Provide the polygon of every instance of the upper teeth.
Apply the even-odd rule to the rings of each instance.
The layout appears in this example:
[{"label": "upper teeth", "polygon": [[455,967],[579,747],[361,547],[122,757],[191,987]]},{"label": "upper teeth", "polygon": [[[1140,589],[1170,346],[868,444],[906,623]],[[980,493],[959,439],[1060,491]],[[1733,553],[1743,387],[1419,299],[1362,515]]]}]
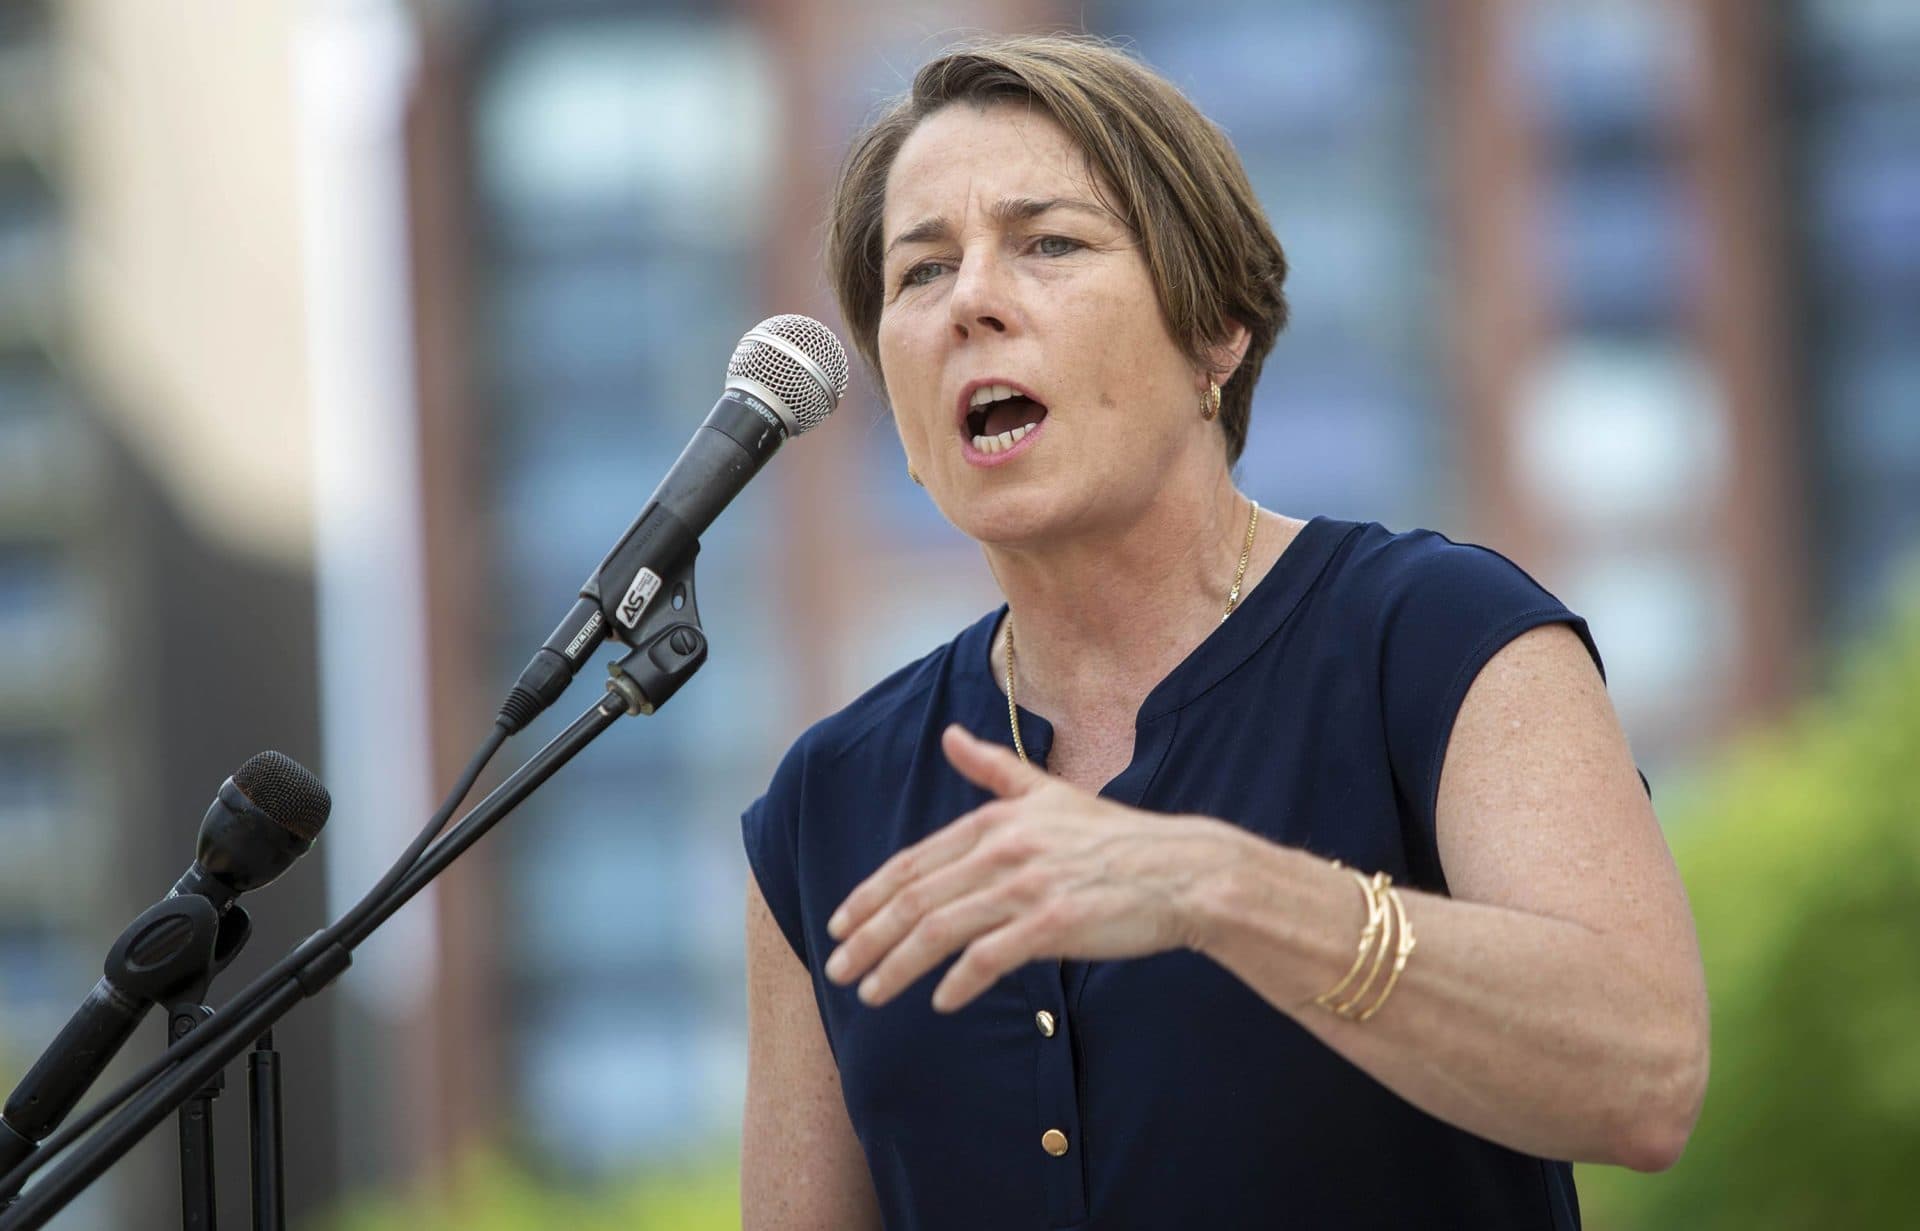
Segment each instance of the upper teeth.
[{"label": "upper teeth", "polygon": [[997,401],[1023,395],[1013,387],[1003,384],[995,384],[978,387],[970,397],[969,408],[976,408]]}]

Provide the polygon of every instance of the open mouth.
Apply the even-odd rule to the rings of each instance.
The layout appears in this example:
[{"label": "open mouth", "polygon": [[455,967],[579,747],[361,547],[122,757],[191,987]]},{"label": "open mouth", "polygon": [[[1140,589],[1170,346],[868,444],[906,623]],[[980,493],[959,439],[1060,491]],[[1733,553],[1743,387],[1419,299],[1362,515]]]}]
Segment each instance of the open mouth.
[{"label": "open mouth", "polygon": [[1003,452],[1011,448],[1047,416],[1047,408],[1024,393],[1006,384],[989,384],[976,389],[971,396],[966,417],[966,430],[975,449],[986,454]]}]

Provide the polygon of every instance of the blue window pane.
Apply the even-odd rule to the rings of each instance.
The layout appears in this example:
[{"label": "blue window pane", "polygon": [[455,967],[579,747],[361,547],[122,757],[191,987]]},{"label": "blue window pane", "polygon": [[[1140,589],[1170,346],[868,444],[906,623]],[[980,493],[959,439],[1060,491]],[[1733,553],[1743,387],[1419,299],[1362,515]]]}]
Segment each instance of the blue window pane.
[{"label": "blue window pane", "polygon": [[1561,296],[1563,317],[1575,328],[1665,330],[1675,327],[1683,304],[1691,299],[1699,284],[1704,255],[1694,226],[1695,207],[1674,167],[1645,164],[1628,168],[1571,168],[1551,185],[1544,247],[1553,254],[1553,275]]},{"label": "blue window pane", "polygon": [[11,684],[16,687],[50,688],[74,653],[78,651],[85,627],[66,557],[54,547],[17,543],[0,544],[0,643],[9,649],[0,672],[0,685]]},{"label": "blue window pane", "polygon": [[1844,642],[1879,624],[1900,580],[1920,564],[1920,244],[1920,58],[1920,5],[1807,0],[1798,7],[1803,37],[1794,43],[1796,83],[1804,104],[1796,117],[1803,146],[1796,153],[1805,236],[1802,259],[1811,301],[1805,316],[1815,405],[1807,420],[1822,466],[1818,565],[1825,573],[1815,591],[1827,601],[1828,632]]},{"label": "blue window pane", "polygon": [[527,1090],[521,1123],[556,1166],[590,1174],[628,1166],[635,1157],[670,1158],[705,1148],[724,1134],[737,1133],[737,1091],[730,1058],[743,1047],[736,1031],[677,1009],[668,988],[646,990],[591,986],[564,1000],[538,1004],[517,1025],[520,1084]]},{"label": "blue window pane", "polygon": [[1825,279],[1851,296],[1867,296],[1877,306],[1892,307],[1903,302],[1910,311],[1920,311],[1920,196],[1920,90],[1908,101],[1873,106],[1837,105],[1818,125],[1813,156],[1813,204]]},{"label": "blue window pane", "polygon": [[1541,103],[1548,138],[1556,147],[1571,147],[1589,155],[1657,156],[1661,135],[1677,102],[1672,89],[1697,54],[1690,45],[1691,23],[1681,7],[1643,0],[1625,3],[1527,6],[1520,14],[1516,50],[1529,95]]}]

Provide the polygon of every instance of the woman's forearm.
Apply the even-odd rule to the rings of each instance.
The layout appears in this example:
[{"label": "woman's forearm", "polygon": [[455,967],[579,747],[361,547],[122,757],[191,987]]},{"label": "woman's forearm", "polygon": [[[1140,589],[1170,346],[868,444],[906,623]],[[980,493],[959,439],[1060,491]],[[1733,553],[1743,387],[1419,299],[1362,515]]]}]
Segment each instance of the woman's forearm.
[{"label": "woman's forearm", "polygon": [[1493,906],[1400,890],[1417,947],[1384,1008],[1364,1024],[1347,1020],[1313,1002],[1352,968],[1366,914],[1363,895],[1349,873],[1305,852],[1277,845],[1223,821],[1206,822],[1208,840],[1189,847],[1198,862],[1187,910],[1190,942],[1382,1084],[1437,1118],[1520,1151],[1548,1158],[1613,1163],[1644,1170],[1661,1170],[1676,1160],[1700,1108],[1706,1081],[1707,1025],[1697,979],[1628,940],[1564,920]]}]

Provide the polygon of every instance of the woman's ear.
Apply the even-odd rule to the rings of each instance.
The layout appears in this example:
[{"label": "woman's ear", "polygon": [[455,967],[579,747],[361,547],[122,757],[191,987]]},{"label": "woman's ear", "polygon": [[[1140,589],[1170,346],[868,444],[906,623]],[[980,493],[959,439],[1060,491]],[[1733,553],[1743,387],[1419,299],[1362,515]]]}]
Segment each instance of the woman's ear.
[{"label": "woman's ear", "polygon": [[1224,339],[1208,347],[1205,352],[1208,374],[1214,382],[1222,386],[1226,385],[1242,361],[1251,340],[1250,331],[1238,321],[1228,320],[1227,325],[1227,334]]}]

